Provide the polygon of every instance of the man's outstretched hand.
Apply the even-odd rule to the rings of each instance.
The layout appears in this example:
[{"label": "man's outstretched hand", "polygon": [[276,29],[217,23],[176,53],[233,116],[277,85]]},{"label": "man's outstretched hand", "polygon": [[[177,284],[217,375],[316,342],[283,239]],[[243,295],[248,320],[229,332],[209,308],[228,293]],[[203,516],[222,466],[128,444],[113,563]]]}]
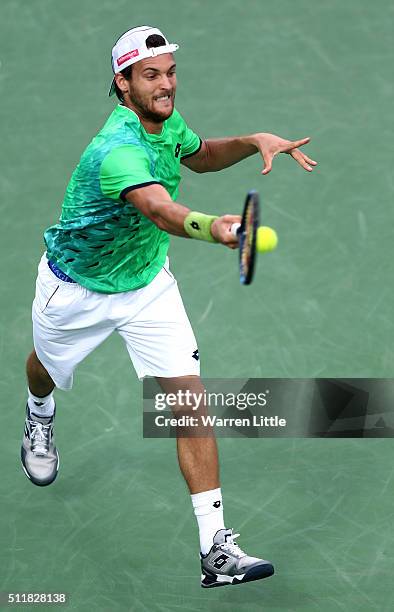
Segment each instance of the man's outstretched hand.
[{"label": "man's outstretched hand", "polygon": [[309,172],[313,171],[313,167],[317,165],[317,162],[308,157],[306,154],[301,151],[299,147],[309,143],[310,139],[309,137],[295,141],[289,141],[273,134],[265,133],[257,133],[251,137],[253,143],[258,149],[264,161],[264,168],[261,174],[266,175],[271,171],[273,158],[280,153],[286,153],[292,156],[297,161],[300,166]]}]

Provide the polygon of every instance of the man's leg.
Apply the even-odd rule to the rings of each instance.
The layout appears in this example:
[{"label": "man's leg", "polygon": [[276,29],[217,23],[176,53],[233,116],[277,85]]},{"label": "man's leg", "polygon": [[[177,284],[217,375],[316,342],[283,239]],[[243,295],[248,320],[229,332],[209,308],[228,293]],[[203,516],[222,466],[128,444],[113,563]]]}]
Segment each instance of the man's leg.
[{"label": "man's leg", "polygon": [[[139,378],[154,376],[165,393],[176,393],[181,390],[196,393],[205,393],[199,375],[199,356],[196,341],[174,278],[166,265],[149,285],[138,292],[138,312],[136,317],[130,316],[129,295],[120,296],[119,301],[124,300],[124,321],[117,324],[117,330],[125,341],[130,356]],[[191,498],[199,528],[201,559],[201,586],[208,588],[250,581],[273,574],[272,565],[266,561],[246,555],[237,545],[233,538],[232,530],[224,528],[222,500],[220,486],[217,448],[213,429],[203,428],[199,430],[177,427],[177,444],[179,465],[191,493]],[[178,406],[173,409],[176,416],[198,416],[190,407]],[[199,406],[198,414],[202,415],[205,409]]]},{"label": "man's leg", "polygon": [[[177,431],[177,448],[179,465],[190,492],[195,514],[198,522],[201,554],[207,554],[212,547],[215,534],[220,530],[224,528],[222,499],[219,480],[219,464],[216,440],[212,429],[200,431],[193,427],[186,428]],[[199,376],[185,376],[174,378],[155,378],[165,393],[189,392],[203,397],[204,387]],[[205,406],[200,405],[198,413],[193,410],[193,406],[180,406],[174,408],[174,413],[177,417],[183,414],[191,416],[205,412]]]},{"label": "man's leg", "polygon": [[52,379],[37,357],[34,349],[27,359],[26,367],[26,371],[28,382],[28,405],[31,412],[40,417],[50,417],[54,414],[55,404],[52,392],[55,387],[55,385]]},{"label": "man's leg", "polygon": [[[177,429],[177,444],[179,464],[190,491],[193,505],[199,528],[201,556],[201,587],[210,588],[252,581],[270,576],[275,572],[271,562],[255,557],[250,557],[240,549],[235,540],[231,529],[226,529],[224,525],[221,491],[219,487],[219,473],[217,448],[213,430],[197,431],[193,427]],[[198,375],[174,378],[156,378],[165,393],[192,392],[203,398],[204,388]],[[197,412],[192,410],[194,406],[174,406],[173,411],[175,416],[206,414],[206,407],[202,401]]]},{"label": "man's leg", "polygon": [[197,494],[209,490],[215,489],[219,487],[219,471],[218,454],[216,440],[214,436],[206,437],[177,437],[177,448],[179,465],[182,473],[189,488],[191,494]]},{"label": "man's leg", "polygon": [[38,359],[38,358],[34,349],[27,359],[26,368],[29,389],[33,395],[43,398],[48,395],[53,391],[55,384],[44,367]]},{"label": "man's leg", "polygon": [[59,457],[54,441],[55,402],[53,395],[54,388],[68,390],[72,388],[73,373],[78,364],[111,334],[115,326],[112,320],[108,320],[108,309],[106,300],[99,294],[88,291],[76,283],[70,283],[58,278],[48,266],[45,254],[39,265],[35,296],[32,309],[34,349],[27,360],[26,368],[28,381],[28,397],[21,453],[22,465],[27,477],[36,485],[45,486],[53,482],[57,475],[59,464]]},{"label": "man's leg", "polygon": [[57,476],[59,464],[59,456],[54,442],[53,431],[55,407],[55,402],[52,394],[55,385],[52,379],[37,357],[34,349],[27,359],[26,370],[28,382],[28,398],[26,410],[25,428],[21,450],[21,457],[23,469],[30,480],[40,486],[46,486],[52,483]]},{"label": "man's leg", "polygon": [[[178,435],[177,440],[177,447],[179,466],[187,484],[191,494],[197,494],[209,490],[215,489],[219,487],[219,466],[217,446],[215,437],[212,432],[209,436],[205,437],[193,436],[193,429],[191,429],[189,437],[186,430],[186,436]],[[204,391],[204,387],[199,376],[186,376],[169,379],[161,378],[156,379],[165,393],[175,393],[179,390],[203,395]],[[192,406],[187,413],[193,415]]]}]

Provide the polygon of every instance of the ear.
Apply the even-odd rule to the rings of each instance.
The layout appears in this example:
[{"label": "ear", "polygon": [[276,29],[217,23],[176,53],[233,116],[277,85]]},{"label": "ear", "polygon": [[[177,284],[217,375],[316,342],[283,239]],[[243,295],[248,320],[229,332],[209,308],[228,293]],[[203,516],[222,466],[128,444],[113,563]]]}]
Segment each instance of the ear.
[{"label": "ear", "polygon": [[123,94],[127,93],[128,89],[127,83],[127,79],[120,73],[116,73],[114,76],[115,80],[115,82],[117,86]]}]

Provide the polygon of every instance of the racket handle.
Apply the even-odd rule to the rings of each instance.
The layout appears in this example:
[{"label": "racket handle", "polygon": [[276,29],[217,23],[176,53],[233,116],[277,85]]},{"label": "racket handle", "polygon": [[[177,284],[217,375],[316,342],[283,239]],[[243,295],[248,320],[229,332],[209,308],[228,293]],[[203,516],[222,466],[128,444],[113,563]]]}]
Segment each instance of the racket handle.
[{"label": "racket handle", "polygon": [[241,224],[239,223],[233,223],[231,227],[231,233],[235,236],[237,236],[239,228],[240,228]]}]

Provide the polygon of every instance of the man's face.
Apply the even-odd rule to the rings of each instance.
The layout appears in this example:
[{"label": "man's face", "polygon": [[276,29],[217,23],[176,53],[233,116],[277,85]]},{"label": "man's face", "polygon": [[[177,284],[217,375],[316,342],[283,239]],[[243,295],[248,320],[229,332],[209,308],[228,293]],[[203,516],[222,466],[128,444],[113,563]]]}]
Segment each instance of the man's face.
[{"label": "man's face", "polygon": [[[143,118],[148,119],[156,123],[161,123],[170,117],[174,108],[174,102],[177,82],[176,81],[175,65],[173,54],[168,53],[139,61],[133,65],[131,77],[129,81],[125,80],[123,82],[128,88],[129,101],[136,110]],[[124,101],[128,101],[126,97]]]}]

